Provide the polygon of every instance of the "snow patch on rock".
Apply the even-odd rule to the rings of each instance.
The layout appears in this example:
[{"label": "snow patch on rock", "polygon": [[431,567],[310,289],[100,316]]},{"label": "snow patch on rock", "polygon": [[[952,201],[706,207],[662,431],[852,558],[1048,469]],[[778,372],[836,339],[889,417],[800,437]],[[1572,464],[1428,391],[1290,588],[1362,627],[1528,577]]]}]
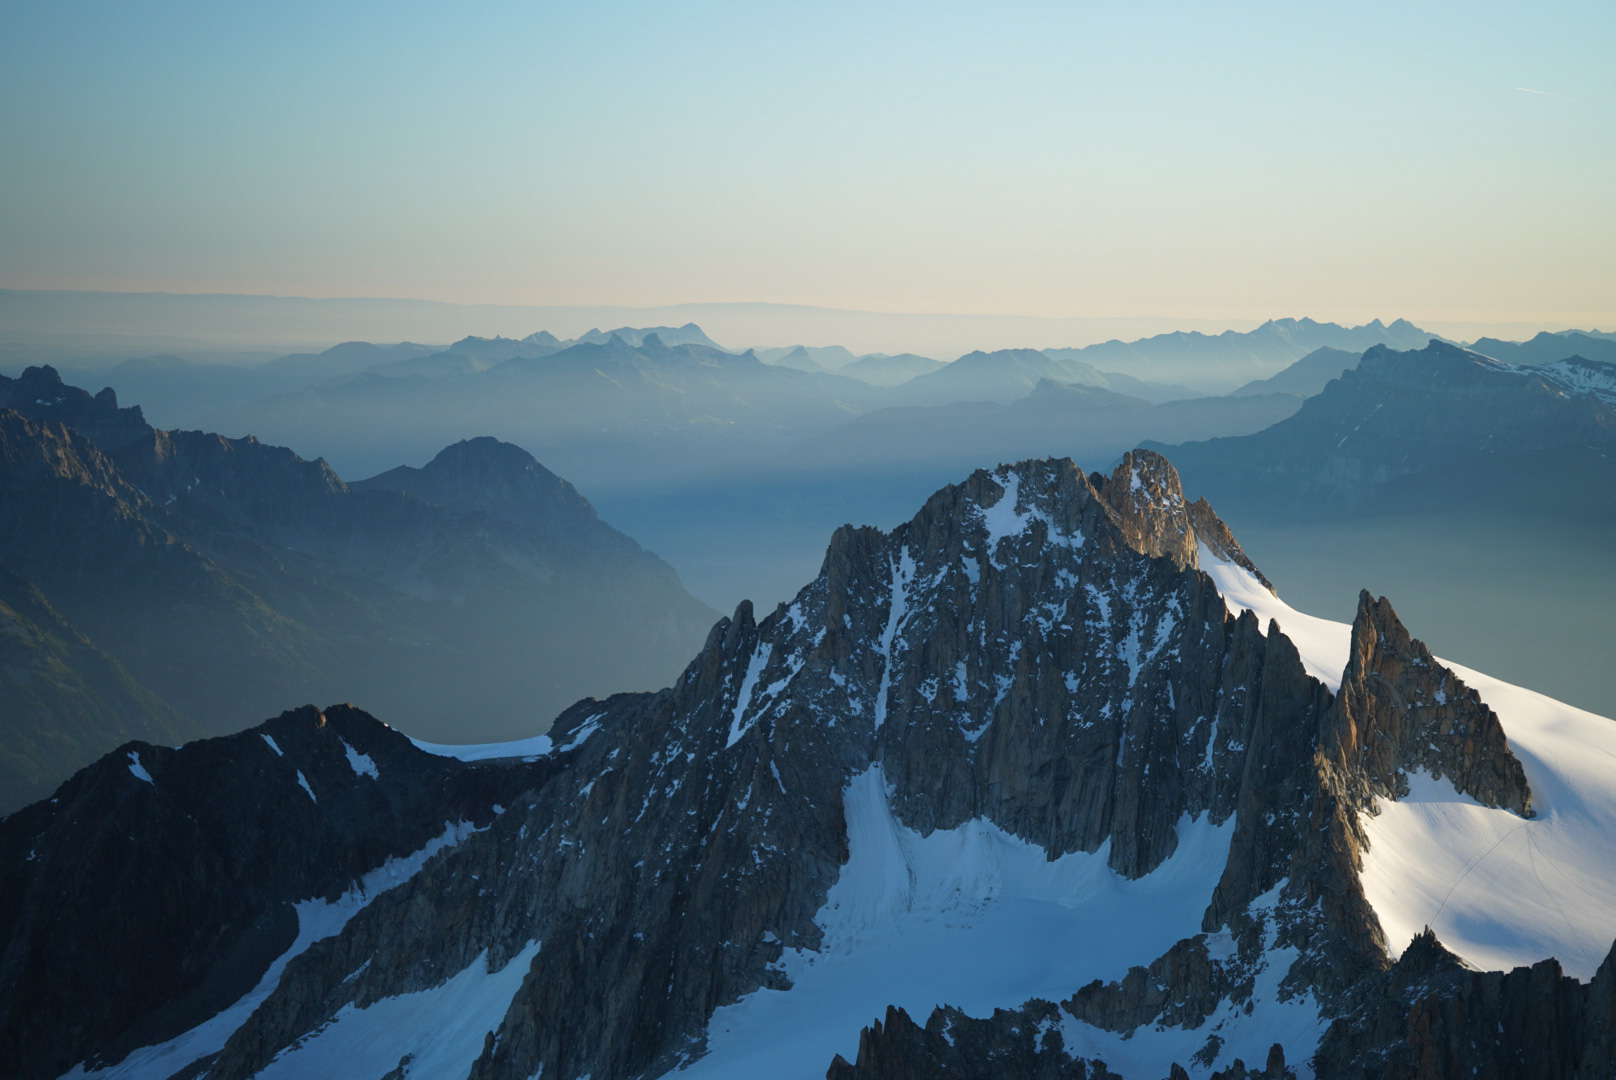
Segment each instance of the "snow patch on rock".
[{"label": "snow patch on rock", "polygon": [[379,779],[379,771],[373,759],[355,750],[346,740],[341,740],[347,760],[356,775],[369,777],[373,779]]},{"label": "snow patch on rock", "polygon": [[155,787],[155,783],[148,771],[141,764],[138,752],[129,752],[127,756],[129,760],[128,770],[137,778]]}]

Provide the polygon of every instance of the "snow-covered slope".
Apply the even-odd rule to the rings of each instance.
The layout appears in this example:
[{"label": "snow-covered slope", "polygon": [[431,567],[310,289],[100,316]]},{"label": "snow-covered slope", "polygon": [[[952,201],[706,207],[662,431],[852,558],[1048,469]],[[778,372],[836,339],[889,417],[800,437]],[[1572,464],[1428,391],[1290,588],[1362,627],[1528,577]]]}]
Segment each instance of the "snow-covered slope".
[{"label": "snow-covered slope", "polygon": [[1573,357],[1537,367],[1521,367],[1520,370],[1537,374],[1570,394],[1584,394],[1594,396],[1608,405],[1616,405],[1616,364]]},{"label": "snow-covered slope", "polygon": [[[335,901],[312,898],[296,905],[298,932],[293,944],[274,960],[253,990],[211,1018],[174,1039],[140,1049],[105,1070],[86,1071],[81,1063],[63,1076],[62,1080],[80,1080],[92,1076],[104,1080],[165,1080],[207,1056],[218,1053],[227,1040],[275,989],[288,962],[305,952],[314,943],[334,936],[374,898],[409,881],[431,857],[454,845],[477,830],[465,822],[445,825],[444,832],[411,856],[388,860]],[[301,1054],[302,1046],[291,1055],[301,1063],[290,1071],[273,1069],[265,1075],[306,1076],[310,1057],[316,1058],[315,1072],[324,1072],[330,1063],[329,1075],[342,1075],[357,1062],[351,1054]],[[349,1032],[364,1025],[351,1021],[324,1046],[349,1043]],[[462,1063],[467,1066],[481,1048],[481,1034]],[[378,1069],[378,1074],[398,1065],[397,1055]],[[505,992],[506,1004],[515,986]]]},{"label": "snow-covered slope", "polygon": [[[1453,952],[1482,970],[1505,970],[1554,956],[1574,977],[1591,978],[1616,941],[1616,722],[1448,661],[1442,661],[1496,712],[1515,755],[1522,762],[1533,796],[1535,816],[1528,820],[1456,792],[1451,782],[1415,772],[1407,797],[1381,801],[1364,826],[1369,838],[1361,880],[1395,957],[1428,925]],[[1202,546],[1202,567],[1213,577],[1232,610],[1251,609],[1265,624],[1272,618],[1296,644],[1310,673],[1337,689],[1348,658],[1351,626],[1296,612],[1240,567],[1218,558]]]},{"label": "snow-covered slope", "polygon": [[677,1074],[695,1080],[747,1080],[764,1074],[786,1080],[819,1080],[834,1054],[855,1055],[859,1029],[892,1003],[920,1015],[947,1003],[979,1016],[1035,998],[1058,1000],[1075,990],[1074,977],[1118,979],[1133,965],[1198,932],[1205,901],[1224,869],[1233,822],[1213,826],[1206,817],[1178,822],[1178,852],[1152,873],[1131,882],[1108,868],[1108,849],[1050,858],[1049,853],[981,819],[925,836],[900,824],[891,813],[884,773],[878,765],[851,780],[844,797],[850,856],[816,921],[826,933],[819,950],[787,950],[781,964],[793,987],[786,991],[763,989],[714,1014],[709,1029],[709,1053]]}]

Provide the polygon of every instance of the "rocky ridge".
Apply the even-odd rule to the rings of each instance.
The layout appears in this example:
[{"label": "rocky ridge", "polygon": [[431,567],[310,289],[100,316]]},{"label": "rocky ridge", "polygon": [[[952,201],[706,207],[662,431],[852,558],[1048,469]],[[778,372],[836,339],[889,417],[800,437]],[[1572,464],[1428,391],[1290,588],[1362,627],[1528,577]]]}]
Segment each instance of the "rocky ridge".
[{"label": "rocky ridge", "polygon": [[[1196,934],[1115,982],[1073,980],[1072,997],[973,1022],[945,1012],[920,1027],[897,1013],[863,1039],[857,1063],[834,1065],[832,1076],[1106,1076],[1104,1065],[1067,1059],[1050,1023],[1124,1032],[1160,1025],[1206,1034],[1205,1046],[1176,1067],[1203,1075],[1279,1077],[1318,1040],[1272,1052],[1262,1068],[1221,1058],[1222,1033],[1252,1006],[1294,1001],[1327,1017],[1348,1015],[1395,971],[1361,884],[1362,814],[1400,790],[1406,769],[1434,770],[1483,803],[1528,813],[1532,795],[1492,713],[1403,629],[1385,600],[1361,602],[1341,694],[1310,676],[1283,627],[1231,612],[1200,560],[1250,565],[1208,505],[1187,503],[1171,464],[1139,450],[1105,478],[1053,459],[1000,467],[943,490],[893,533],[847,526],[833,537],[818,579],[760,621],[747,603],[716,625],[677,683],[661,692],[582,701],[562,715],[515,790],[501,789],[499,814],[288,960],[273,990],[200,1067],[214,1080],[253,1076],[275,1062],[291,1068],[354,1009],[443,986],[454,973],[497,973],[518,962],[519,985],[463,1066],[475,1078],[656,1076],[702,1055],[715,1009],[791,981],[782,960],[827,946],[821,914],[851,852],[845,791],[875,769],[895,820],[923,836],[982,820],[1047,854],[1094,853],[1124,881],[1144,878],[1173,858],[1185,819],[1230,825],[1229,852]],[[82,1040],[79,1052],[113,1061],[122,1042]],[[45,1077],[58,1063],[19,1054],[19,1074]]]}]

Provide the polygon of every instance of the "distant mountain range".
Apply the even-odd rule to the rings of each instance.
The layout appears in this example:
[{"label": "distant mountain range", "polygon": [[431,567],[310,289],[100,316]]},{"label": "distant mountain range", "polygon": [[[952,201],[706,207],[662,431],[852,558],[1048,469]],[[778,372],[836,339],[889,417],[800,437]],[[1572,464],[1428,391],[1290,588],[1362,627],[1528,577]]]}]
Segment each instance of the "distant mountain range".
[{"label": "distant mountain range", "polygon": [[1196,397],[1157,404],[1099,385],[1043,379],[1011,402],[969,401],[920,407],[887,408],[857,418],[790,451],[791,469],[802,472],[920,467],[945,475],[969,462],[1064,454],[1086,462],[1109,462],[1129,448],[1168,431],[1185,440],[1212,434],[1245,434],[1260,431],[1294,413],[1302,400],[1291,394],[1248,395],[1241,397]]},{"label": "distant mountain range", "polygon": [[[518,448],[485,438],[451,445],[422,469],[399,470],[349,486],[327,465],[253,439],[154,429],[107,391],[93,397],[44,367],[0,383],[0,565],[6,572],[7,650],[24,657],[0,678],[10,700],[37,699],[29,721],[0,735],[0,806],[12,806],[41,783],[55,783],[117,735],[227,729],[299,697],[386,697],[400,726],[442,741],[477,740],[522,731],[584,693],[663,685],[710,623],[714,612],[686,594],[672,568],[599,520],[588,501]],[[91,699],[84,725],[54,734],[44,729]]]},{"label": "distant mountain range", "polygon": [[[1174,334],[1077,350],[1006,350],[971,354],[944,366],[904,360],[923,370],[887,387],[849,377],[851,368],[898,364],[900,357],[854,359],[849,350],[811,347],[740,354],[703,344],[669,345],[659,333],[616,330],[601,344],[570,344],[540,333],[524,339],[463,339],[446,352],[390,361],[391,378],[377,370],[210,413],[202,426],[240,436],[249,433],[334,461],[346,475],[363,475],[427,457],[467,433],[486,432],[528,448],[583,487],[632,532],[677,562],[700,595],[724,604],[744,595],[775,595],[811,568],[824,535],[857,507],[888,522],[962,466],[1035,454],[1071,454],[1098,468],[1141,439],[1170,444],[1210,437],[1252,434],[1354,364],[1365,343],[1429,342],[1433,336],[1404,321],[1345,327],[1305,320],[1274,320],[1246,334]],[[1263,405],[1240,406],[1182,383],[1156,381],[1175,369],[1236,391],[1235,398],[1284,394]],[[1117,398],[1091,394],[1062,418],[1076,398],[1032,394],[1042,382],[1107,391]],[[746,478],[752,525],[724,501],[737,476]],[[858,472],[810,483],[808,471],[828,460]],[[1139,401],[1163,406],[1200,397],[1208,403],[1139,412]],[[1009,408],[1022,400],[1027,406],[1001,417],[991,405]],[[899,416],[902,407],[944,410]],[[447,363],[447,369],[426,373],[419,365]],[[952,451],[967,446],[981,456],[968,458]],[[813,369],[842,364],[842,374]]]},{"label": "distant mountain range", "polygon": [[1518,365],[1542,365],[1575,356],[1584,359],[1616,364],[1616,337],[1595,332],[1564,331],[1559,333],[1542,332],[1526,342],[1510,342],[1489,338],[1480,338],[1470,346],[1472,350],[1505,362]]},{"label": "distant mountain range", "polygon": [[1378,344],[1400,349],[1418,349],[1438,337],[1401,318],[1388,325],[1377,320],[1353,328],[1305,319],[1274,319],[1247,333],[1228,331],[1214,336],[1190,331],[1162,334],[1126,343],[1114,340],[1082,348],[1045,351],[1052,355],[1154,381],[1179,382],[1208,393],[1224,393],[1255,380],[1268,378],[1286,366],[1323,346],[1358,354]]},{"label": "distant mountain range", "polygon": [[[956,401],[1009,401],[1030,391],[1039,378],[1096,385],[1155,401],[1226,392],[1242,384],[1269,377],[1316,348],[1325,346],[1358,353],[1375,344],[1420,348],[1432,336],[1400,319],[1389,326],[1376,322],[1353,328],[1305,320],[1273,320],[1248,333],[1174,333],[1128,342],[1113,341],[1078,349],[1045,349],[1037,360],[1030,350],[1013,349],[966,354],[966,368],[911,354],[858,356],[840,346],[761,349],[750,354],[765,365],[816,374],[831,373],[894,391],[894,396],[878,404],[946,404]],[[197,363],[168,356],[125,361],[105,377],[128,400],[138,400],[164,425],[213,427],[216,413],[251,411],[253,403],[353,379],[361,374],[438,379],[474,376],[507,361],[540,359],[580,345],[608,345],[614,337],[639,350],[652,335],[667,348],[687,345],[724,352],[698,325],[690,323],[677,327],[622,327],[609,331],[595,330],[565,341],[543,330],[523,338],[466,337],[445,348],[404,343],[388,347],[353,341],[318,354],[297,354],[249,367]],[[908,385],[926,375],[933,381]]]},{"label": "distant mountain range", "polygon": [[1616,519],[1616,365],[1577,358],[1519,366],[1436,340],[1417,352],[1375,347],[1286,420],[1258,433],[1170,447],[1188,488],[1228,506],[1261,506],[1273,513],[1331,514],[1470,507],[1584,520]]},{"label": "distant mountain range", "polygon": [[917,376],[938,370],[946,366],[943,362],[909,353],[895,355],[875,354],[857,356],[841,346],[814,348],[799,345],[788,349],[754,350],[755,355],[766,363],[811,372],[831,372],[879,386],[889,387],[899,385]]},{"label": "distant mountain range", "polygon": [[1200,396],[1190,388],[1152,383],[1130,376],[1102,372],[1084,361],[1063,356],[1054,350],[1009,349],[992,352],[973,352],[935,370],[916,376],[893,390],[891,400],[893,405],[932,406],[971,402],[1008,404],[1028,396],[1041,381],[1050,381],[1070,385],[1100,388],[1157,401]]}]

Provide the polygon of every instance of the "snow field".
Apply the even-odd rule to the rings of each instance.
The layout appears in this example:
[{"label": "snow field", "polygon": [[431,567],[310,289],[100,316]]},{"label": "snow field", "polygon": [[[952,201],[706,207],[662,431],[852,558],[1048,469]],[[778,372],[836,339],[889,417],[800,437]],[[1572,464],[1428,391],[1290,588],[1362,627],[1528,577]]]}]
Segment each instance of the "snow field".
[{"label": "snow field", "polygon": [[715,1013],[708,1027],[709,1053],[674,1075],[692,1080],[738,1080],[760,1076],[819,1080],[835,1054],[856,1057],[859,1031],[895,1003],[922,1024],[934,1007],[949,1003],[976,1017],[1035,998],[1060,1001],[1095,978],[1118,979],[1133,965],[1149,963],[1183,937],[1193,936],[1227,857],[1233,821],[1215,827],[1206,818],[1180,821],[1178,852],[1152,874],[1131,882],[1107,867],[1108,848],[1049,859],[1045,851],[981,819],[925,837],[895,821],[888,804],[886,780],[878,765],[851,780],[844,794],[851,857],[815,920],[826,931],[821,951],[787,950],[781,962],[793,989],[758,991]]}]

